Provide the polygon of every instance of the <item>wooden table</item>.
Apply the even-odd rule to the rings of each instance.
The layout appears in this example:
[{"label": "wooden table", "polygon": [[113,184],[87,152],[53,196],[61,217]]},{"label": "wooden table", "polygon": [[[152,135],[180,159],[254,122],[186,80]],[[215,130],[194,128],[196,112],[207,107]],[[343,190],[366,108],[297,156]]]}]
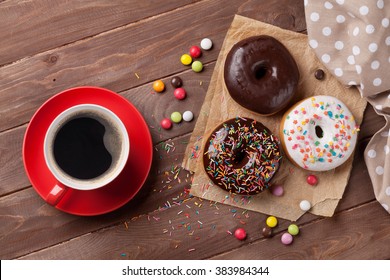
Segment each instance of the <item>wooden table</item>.
[{"label": "wooden table", "polygon": [[[159,121],[174,111],[192,110],[196,115],[202,114],[201,108],[222,42],[235,14],[239,14],[299,32],[306,32],[303,1],[299,0],[236,1],[214,0],[187,0],[153,1],[153,6],[146,1],[105,0],[99,1],[71,1],[45,0],[25,1],[9,0],[0,2],[0,234],[0,259],[390,259],[390,217],[375,199],[370,180],[363,159],[363,151],[370,137],[383,126],[384,120],[376,115],[371,107],[367,108],[361,130],[350,181],[334,216],[327,218],[306,214],[298,221],[302,232],[288,248],[280,243],[280,236],[291,222],[281,220],[272,239],[263,239],[260,229],[265,220],[265,215],[188,196],[192,175],[179,167],[195,122],[177,124],[169,131],[159,129]],[[154,154],[152,169],[146,183],[135,199],[112,213],[93,217],[81,217],[63,213],[45,203],[32,187],[25,173],[22,160],[22,145],[24,133],[32,115],[48,98],[65,89],[84,85],[101,86],[117,92],[132,102],[144,116],[153,138]],[[212,39],[215,47],[200,58],[206,67],[202,73],[195,73],[180,63],[178,58],[193,45],[198,45],[204,36]],[[151,93],[153,81],[161,78],[168,83],[173,75],[179,75],[184,81],[189,97],[181,102],[173,101],[171,90],[161,95]],[[238,241],[228,233],[239,226],[247,229],[248,237],[245,241]]]}]

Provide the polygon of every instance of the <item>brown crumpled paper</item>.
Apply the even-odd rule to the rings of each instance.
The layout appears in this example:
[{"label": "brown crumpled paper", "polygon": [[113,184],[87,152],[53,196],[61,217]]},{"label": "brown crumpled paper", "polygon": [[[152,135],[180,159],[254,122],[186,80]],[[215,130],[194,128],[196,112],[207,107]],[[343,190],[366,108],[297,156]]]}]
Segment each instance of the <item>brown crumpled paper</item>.
[{"label": "brown crumpled paper", "polygon": [[[361,123],[366,105],[366,101],[361,98],[356,88],[346,88],[335,79],[323,66],[309,47],[306,35],[300,34],[286,30],[251,19],[236,15],[227,33],[217,61],[207,94],[185,154],[182,167],[195,172],[191,191],[192,195],[206,199],[295,221],[304,213],[299,206],[300,201],[307,200],[311,202],[312,206],[311,213],[323,216],[332,216],[343,193],[347,184],[352,166],[353,156],[343,165],[334,170],[315,173],[319,180],[318,185],[314,187],[307,184],[306,177],[311,173],[295,166],[284,156],[279,170],[272,181],[272,184],[284,184],[284,195],[280,197],[273,196],[269,190],[251,197],[232,194],[212,185],[203,168],[202,158],[204,143],[216,126],[225,120],[239,116],[252,118],[261,122],[271,130],[274,134],[279,136],[279,127],[284,111],[272,116],[265,117],[249,111],[239,105],[232,100],[224,85],[223,72],[224,63],[227,53],[236,42],[248,37],[262,34],[273,36],[285,45],[296,60],[301,76],[298,88],[298,92],[291,104],[291,106],[300,100],[315,95],[332,95],[343,101],[349,108],[355,117],[357,123]],[[323,69],[326,74],[325,79],[319,82],[314,76],[314,72],[318,69]]]}]

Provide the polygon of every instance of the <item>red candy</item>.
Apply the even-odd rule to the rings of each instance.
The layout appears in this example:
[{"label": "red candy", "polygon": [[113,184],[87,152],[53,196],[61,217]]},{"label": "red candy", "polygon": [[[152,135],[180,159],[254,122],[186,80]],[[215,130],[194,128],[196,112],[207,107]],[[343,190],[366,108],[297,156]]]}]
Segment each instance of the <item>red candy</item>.
[{"label": "red candy", "polygon": [[179,99],[180,100],[184,99],[186,96],[186,91],[182,88],[177,88],[174,90],[174,94],[175,98]]},{"label": "red candy", "polygon": [[197,46],[192,46],[189,51],[190,56],[194,58],[196,58],[200,57],[202,52],[201,53],[201,49]]},{"label": "red candy", "polygon": [[162,128],[167,130],[171,128],[172,127],[172,123],[170,119],[166,118],[164,118],[160,123],[160,124]]},{"label": "red candy", "polygon": [[247,235],[245,230],[242,228],[237,228],[234,233],[234,236],[239,240],[243,240],[245,239]]},{"label": "red candy", "polygon": [[307,183],[313,186],[317,185],[318,181],[317,177],[314,175],[309,175],[307,178]]}]

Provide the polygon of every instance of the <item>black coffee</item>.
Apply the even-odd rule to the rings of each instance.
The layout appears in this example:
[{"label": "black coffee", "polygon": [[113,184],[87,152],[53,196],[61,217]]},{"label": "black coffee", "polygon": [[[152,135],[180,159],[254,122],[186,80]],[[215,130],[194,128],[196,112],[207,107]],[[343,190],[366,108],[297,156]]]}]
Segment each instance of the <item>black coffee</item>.
[{"label": "black coffee", "polygon": [[109,168],[112,162],[112,157],[106,148],[103,141],[103,137],[105,133],[105,127],[98,121],[94,119],[86,117],[81,117],[69,121],[59,130],[55,138],[53,147],[54,157],[59,167],[66,173],[72,177],[79,179],[93,179],[105,173]]}]

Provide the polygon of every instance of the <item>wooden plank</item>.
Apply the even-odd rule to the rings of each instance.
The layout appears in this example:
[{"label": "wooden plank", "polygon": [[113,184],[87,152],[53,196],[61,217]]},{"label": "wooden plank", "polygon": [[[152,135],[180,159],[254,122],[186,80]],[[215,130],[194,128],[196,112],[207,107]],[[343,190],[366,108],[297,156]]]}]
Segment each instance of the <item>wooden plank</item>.
[{"label": "wooden plank", "polygon": [[190,135],[166,142],[169,146],[164,143],[155,146],[152,168],[144,186],[134,199],[123,207],[109,214],[93,217],[82,217],[66,214],[46,204],[31,187],[0,198],[0,249],[0,259],[10,259],[78,236],[101,228],[120,223],[133,217],[152,212],[159,208],[164,208],[168,200],[173,205],[175,200],[171,199],[183,195],[184,189],[189,187],[191,175],[186,171],[177,168],[181,162],[189,136]]},{"label": "wooden plank", "polygon": [[[235,259],[304,258],[308,259],[357,258],[371,259],[378,258],[388,258],[390,253],[388,245],[390,236],[390,218],[377,202],[372,202],[355,209],[343,212],[332,218],[323,218],[301,226],[301,233],[292,247],[284,247],[280,242],[280,234],[286,231],[289,222],[282,221],[276,230],[276,235],[267,241],[262,237],[260,229],[265,220],[265,216],[258,213],[248,212],[243,214],[242,210],[224,205],[216,205],[194,198],[179,206],[147,216],[140,217],[134,222],[128,222],[127,226],[122,225],[100,230],[25,256],[21,259],[197,259],[212,258]],[[238,241],[230,234],[238,227],[244,227],[248,234],[246,241]]]},{"label": "wooden plank", "polygon": [[[176,74],[181,77],[183,81],[183,85],[187,92],[187,98],[180,101],[174,98],[173,93],[173,88],[170,84],[171,77],[167,77],[163,79],[167,87],[166,91],[162,94],[152,93],[152,87],[150,83],[122,92],[122,95],[130,101],[140,111],[149,127],[152,137],[153,143],[156,144],[165,140],[189,133],[193,130],[198,115],[206,93],[215,63],[207,64],[207,68],[202,73],[197,74],[190,70]],[[0,162],[0,197],[12,192],[22,189],[30,185],[29,181],[25,173],[22,158],[22,145],[23,139],[26,129],[26,125],[2,133],[0,133],[0,149],[1,153]],[[183,122],[175,125],[169,130],[160,129],[160,121],[165,117],[169,117],[172,112],[178,111],[183,113],[186,109],[194,112],[195,117],[192,122]]]},{"label": "wooden plank", "polygon": [[29,186],[30,184],[25,172],[23,162],[22,151],[23,137],[27,126],[23,126],[16,129],[10,130],[0,134],[0,197],[6,194],[20,190]]},{"label": "wooden plank", "polygon": [[[82,85],[89,85],[102,86],[118,92],[189,69],[179,63],[179,56],[188,50],[191,45],[197,45],[204,36],[210,37],[214,43],[214,47],[211,51],[205,52],[201,59],[203,63],[215,61],[230,23],[240,4],[237,0],[227,6],[223,0],[211,1],[199,2],[183,8],[178,12],[165,13],[152,19],[127,25],[109,32],[37,55],[0,68],[0,82],[2,86],[0,92],[0,132],[27,122],[34,112],[43,102],[56,93],[67,88]],[[284,11],[290,11],[294,18],[298,19],[290,29],[299,31],[305,29],[302,20],[302,9],[300,0],[279,2]],[[269,13],[275,15],[275,7],[267,4],[268,1],[259,1],[257,10],[251,11],[254,17],[267,20]],[[139,75],[139,79],[135,76],[135,72]]]},{"label": "wooden plank", "polygon": [[128,221],[128,227],[122,225],[101,230],[43,250],[23,257],[22,259],[126,259],[201,259],[226,249],[238,247],[240,242],[227,232],[233,230],[242,223],[257,224],[261,215],[257,213],[250,213],[247,218],[242,214],[242,210],[224,205],[213,205],[206,201],[200,201],[197,197],[164,211],[141,217],[132,222]]},{"label": "wooden plank", "polygon": [[304,10],[304,3],[301,1],[296,1],[290,5],[289,1],[267,1],[263,2],[255,1],[245,1],[239,8],[237,14],[251,18],[258,19],[264,22],[270,23],[285,29],[293,30],[297,31],[302,32],[306,30],[306,24]]},{"label": "wooden plank", "polygon": [[295,238],[293,244],[288,247],[280,243],[280,234],[269,240],[262,240],[254,243],[249,246],[244,246],[230,252],[216,256],[212,259],[365,259],[369,260],[376,259],[386,259],[390,258],[390,217],[386,211],[375,201],[350,210],[343,212],[332,218],[328,218],[317,221],[301,227],[300,235]]},{"label": "wooden plank", "polygon": [[[96,259],[100,258],[107,259],[120,259],[122,252],[126,254],[125,258],[136,259],[191,259],[208,258],[243,245],[259,241],[263,238],[259,229],[266,219],[266,215],[249,211],[243,214],[243,210],[236,207],[212,203],[198,198],[194,198],[181,205],[175,205],[164,212],[155,212],[147,216],[142,216],[128,222],[128,226],[120,225],[105,229],[75,238],[68,242],[63,243],[26,256],[27,259],[77,258]],[[351,179],[344,196],[337,210],[341,214],[355,205],[358,205],[373,201],[374,197],[370,181],[362,158],[363,154],[357,151],[355,158],[355,164],[351,175]],[[248,239],[243,242],[239,242],[227,234],[227,231],[232,231],[239,226],[244,227],[248,233]],[[321,218],[307,213],[299,220],[298,224],[308,224]],[[290,222],[280,219],[276,233],[285,231]],[[323,227],[322,230],[332,231],[334,227]],[[154,189],[166,189],[158,183]],[[366,226],[377,227],[368,220]],[[154,240],[159,239],[158,245]],[[109,252],[104,248],[110,248]],[[189,213],[189,217],[184,216]],[[156,194],[148,194],[152,196]]]},{"label": "wooden plank", "polygon": [[88,37],[159,14],[164,13],[195,2],[195,0],[156,1],[151,5],[141,1],[133,0],[129,1],[125,0],[109,1],[111,0],[95,1],[91,0],[83,1],[41,0],[29,1],[20,1],[13,0],[0,3],[0,24],[1,28],[0,37],[0,65],[4,65],[35,54]]}]

